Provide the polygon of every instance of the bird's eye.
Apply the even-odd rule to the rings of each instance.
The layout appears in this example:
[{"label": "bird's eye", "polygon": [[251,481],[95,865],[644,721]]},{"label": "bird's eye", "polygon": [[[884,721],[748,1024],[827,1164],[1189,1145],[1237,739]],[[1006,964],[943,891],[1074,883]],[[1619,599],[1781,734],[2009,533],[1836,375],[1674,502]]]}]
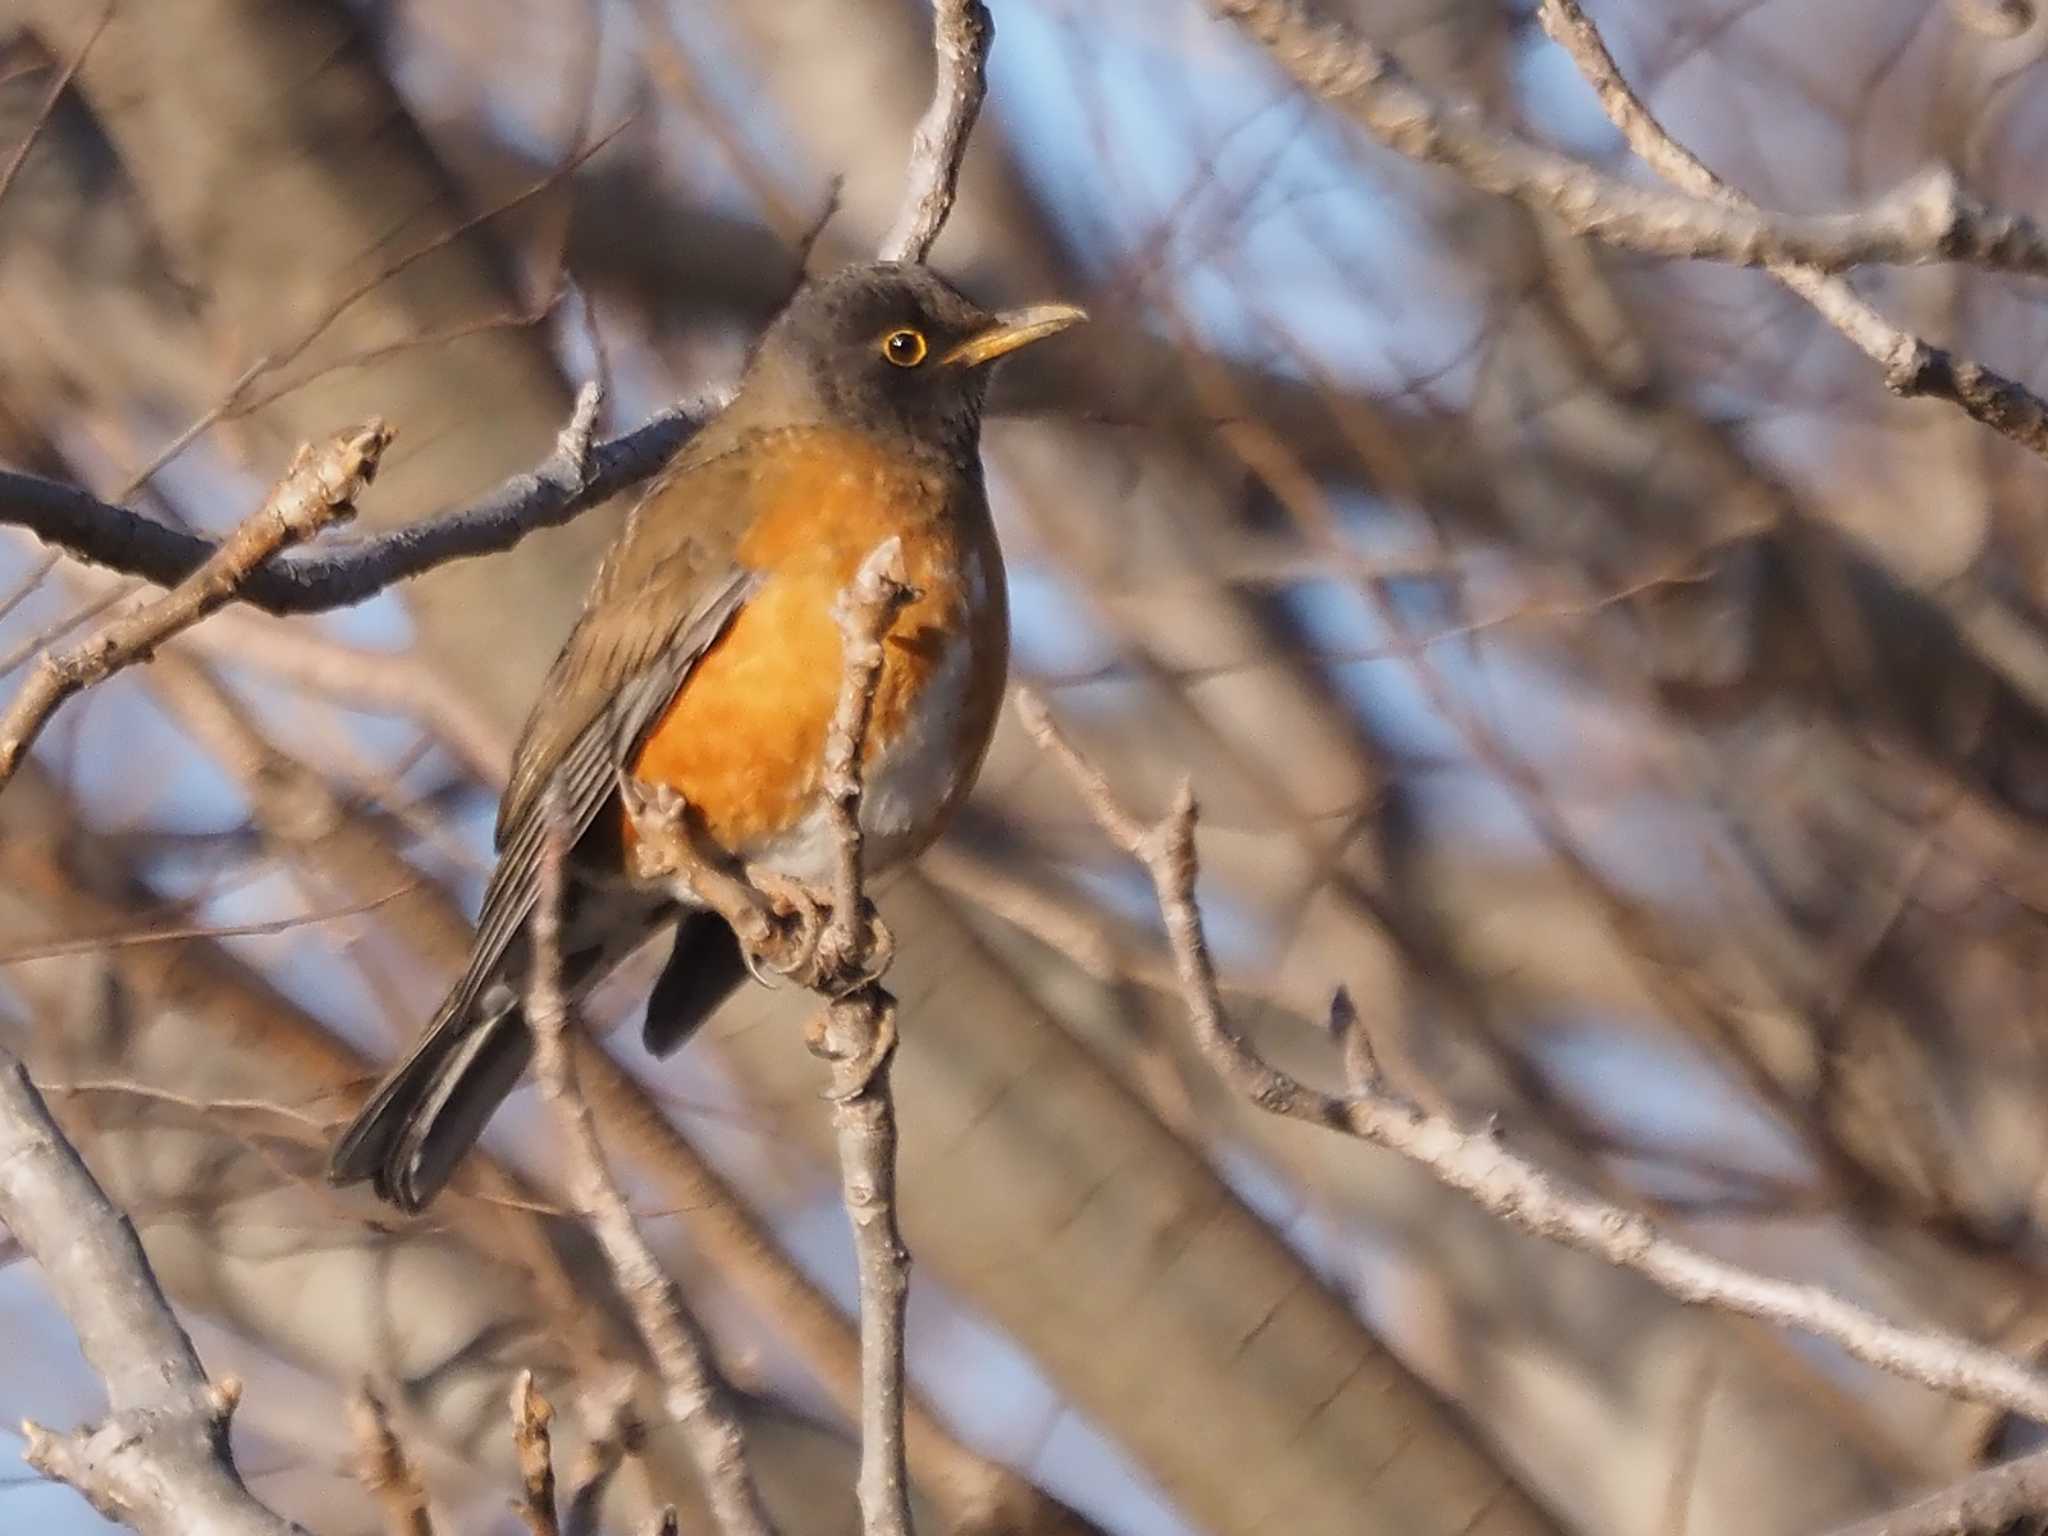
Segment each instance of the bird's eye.
[{"label": "bird's eye", "polygon": [[898,328],[884,336],[881,349],[885,358],[892,364],[901,368],[917,367],[927,356],[927,342],[922,333],[912,328]]}]

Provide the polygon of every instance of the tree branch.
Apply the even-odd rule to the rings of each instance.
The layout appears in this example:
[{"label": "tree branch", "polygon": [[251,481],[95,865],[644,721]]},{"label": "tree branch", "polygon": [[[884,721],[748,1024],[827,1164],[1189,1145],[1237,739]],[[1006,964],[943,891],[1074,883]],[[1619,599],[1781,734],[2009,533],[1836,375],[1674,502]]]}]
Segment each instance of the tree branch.
[{"label": "tree branch", "polygon": [[1067,742],[1036,695],[1025,689],[1017,697],[1026,729],[1072,778],[1095,820],[1116,846],[1142,863],[1153,883],[1198,1048],[1224,1082],[1265,1111],[1325,1127],[1399,1153],[1517,1229],[1580,1250],[1641,1275],[1683,1303],[1711,1306],[1827,1339],[1858,1360],[1947,1394],[2048,1422],[2048,1380],[2015,1358],[1950,1333],[1905,1328],[1822,1288],[1761,1276],[1675,1242],[1637,1212],[1561,1190],[1543,1170],[1509,1152],[1491,1132],[1466,1132],[1447,1117],[1423,1112],[1385,1088],[1363,1026],[1341,992],[1332,1008],[1331,1026],[1343,1048],[1350,1093],[1340,1097],[1309,1087],[1260,1058],[1234,1029],[1225,1012],[1196,900],[1195,800],[1184,780],[1167,815],[1152,824],[1136,818],[1118,802],[1105,777]]},{"label": "tree branch", "polygon": [[934,97],[914,134],[903,203],[879,250],[883,261],[925,262],[952,208],[960,166],[985,96],[987,59],[993,42],[994,23],[982,0],[934,0],[934,47],[937,61]]},{"label": "tree branch", "polygon": [[550,829],[540,869],[540,889],[531,926],[534,959],[525,1012],[534,1038],[534,1063],[542,1094],[562,1129],[571,1195],[595,1234],[661,1380],[663,1405],[679,1427],[700,1474],[714,1520],[725,1536],[772,1536],[773,1530],[748,1464],[742,1427],[713,1361],[709,1340],[639,1233],[626,1200],[606,1166],[589,1109],[579,1089],[568,1039],[568,1005],[562,990],[559,930],[564,850],[558,826]]},{"label": "tree branch", "polygon": [[879,984],[894,944],[866,901],[859,811],[863,790],[862,751],[883,666],[882,640],[915,592],[903,581],[900,540],[891,536],[869,555],[834,607],[842,639],[843,680],[823,752],[823,790],[837,855],[829,897],[811,892],[769,870],[739,867],[696,834],[690,808],[673,790],[622,778],[622,795],[635,830],[636,880],[671,880],[725,918],[756,968],[795,979],[826,1001],[806,1032],[810,1048],[831,1065],[830,1099],[860,1282],[862,1460],[858,1491],[867,1536],[910,1536],[905,1445],[904,1322],[909,1260],[895,1218],[896,1131],[888,1071],[896,1039],[894,998]]},{"label": "tree branch", "polygon": [[[465,509],[416,522],[328,554],[265,559],[246,574],[237,594],[242,600],[278,615],[318,612],[363,601],[386,587],[454,560],[510,549],[533,530],[559,525],[655,474],[722,403],[716,395],[665,409],[630,433],[598,445],[589,440],[599,398],[587,384],[555,453],[530,472],[513,477]],[[884,260],[924,261],[953,205],[960,163],[984,97],[986,62],[994,26],[980,0],[936,0],[934,41],[938,62],[934,99],[914,138],[903,205],[880,251]],[[23,472],[0,470],[0,524],[18,526],[67,553],[168,587],[186,579],[220,551],[216,542],[97,499],[83,489]]]},{"label": "tree branch", "polygon": [[232,1461],[227,1428],[240,1391],[232,1379],[212,1384],[155,1279],[132,1224],[112,1203],[52,1119],[19,1060],[0,1048],[0,1219],[41,1268],[51,1292],[76,1329],[85,1358],[106,1385],[110,1412],[99,1426],[60,1436],[32,1423],[23,1425],[30,1466],[81,1491],[100,1513],[148,1536],[306,1536],[301,1528],[270,1511],[248,1491]]},{"label": "tree branch", "polygon": [[825,746],[824,790],[838,850],[832,914],[822,945],[839,962],[825,989],[828,1001],[813,1047],[832,1064],[831,1098],[845,1205],[851,1225],[859,1275],[862,1390],[860,1498],[865,1536],[910,1536],[904,1420],[905,1326],[909,1262],[895,1214],[897,1136],[889,1074],[896,1038],[894,997],[874,980],[887,968],[890,945],[880,932],[864,893],[859,813],[863,791],[862,755],[883,665],[882,641],[914,593],[903,578],[900,544],[893,537],[871,554],[835,607],[845,676]]},{"label": "tree branch", "polygon": [[366,1386],[349,1399],[348,1412],[356,1450],[356,1476],[380,1508],[388,1536],[433,1536],[433,1526],[419,1470],[396,1438],[385,1404]]},{"label": "tree branch", "polygon": [[536,1387],[531,1370],[522,1370],[514,1382],[510,1403],[515,1451],[521,1475],[521,1495],[517,1508],[531,1536],[561,1536],[557,1507],[551,1430],[554,1408]]},{"label": "tree branch", "polygon": [[34,673],[0,718],[0,787],[11,776],[55,709],[69,696],[148,656],[157,646],[227,603],[262,564],[279,551],[352,514],[354,500],[372,479],[391,434],[381,421],[371,421],[336,438],[318,450],[303,445],[261,509],[216,546],[202,564],[161,597],[113,621],[69,651],[43,654]]},{"label": "tree branch", "polygon": [[2018,1527],[2023,1518],[2048,1511],[2048,1451],[2039,1451],[1974,1473],[1923,1498],[1835,1531],[1832,1536],[1999,1536]]},{"label": "tree branch", "polygon": [[[2015,380],[1938,348],[1894,325],[1842,280],[1812,265],[1775,261],[1764,264],[1770,275],[1802,300],[1883,370],[1887,387],[1903,397],[1932,396],[1960,406],[1974,419],[2039,455],[2048,456],[2048,403]],[[1658,175],[1688,193],[1734,209],[1755,212],[1755,205],[1676,141],[1626,82],[1598,31],[1577,0],[1542,0],[1538,15],[1547,34],[1570,55],[1633,152]]]},{"label": "tree branch", "polygon": [[1931,170],[1857,211],[1834,215],[1788,215],[1639,187],[1508,131],[1485,125],[1475,110],[1441,100],[1419,84],[1393,58],[1338,22],[1315,19],[1298,0],[1210,0],[1215,10],[1264,47],[1273,60],[1305,89],[1341,109],[1381,144],[1411,159],[1448,167],[1485,192],[1508,197],[1556,218],[1575,234],[1646,254],[1756,266],[1801,262],[1830,272],[1862,264],[1911,265],[1960,260],[1991,270],[2048,275],[2048,232],[2030,218],[1988,206],[1965,193],[1946,170]]},{"label": "tree branch", "polygon": [[[454,560],[510,549],[531,532],[563,523],[656,473],[711,414],[717,401],[711,399],[671,406],[623,437],[594,445],[587,434],[600,396],[587,384],[555,452],[533,470],[514,477],[466,508],[416,522],[329,553],[272,557],[250,572],[236,596],[277,615],[319,612],[366,600],[388,586]],[[101,502],[83,490],[37,476],[0,469],[0,524],[18,526],[75,556],[168,586],[184,580],[219,551],[215,541],[177,529],[133,511]]]}]

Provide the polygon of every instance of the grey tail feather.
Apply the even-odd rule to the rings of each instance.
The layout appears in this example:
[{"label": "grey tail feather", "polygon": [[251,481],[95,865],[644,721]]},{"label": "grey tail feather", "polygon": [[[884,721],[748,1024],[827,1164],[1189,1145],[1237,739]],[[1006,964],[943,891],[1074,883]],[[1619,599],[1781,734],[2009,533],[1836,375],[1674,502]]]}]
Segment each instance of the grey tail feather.
[{"label": "grey tail feather", "polygon": [[410,1054],[388,1075],[337,1142],[327,1175],[336,1185],[371,1180],[379,1195],[409,1213],[421,1211],[447,1182],[460,1160],[475,1143],[493,1112],[517,1084],[531,1055],[531,1042],[515,992],[496,985],[474,1000],[459,987],[447,1000]]},{"label": "grey tail feather", "polygon": [[643,1022],[643,1043],[652,1056],[664,1058],[685,1044],[698,1027],[749,974],[737,940],[724,920],[712,911],[694,911],[683,914],[677,925],[669,957],[650,994]]}]

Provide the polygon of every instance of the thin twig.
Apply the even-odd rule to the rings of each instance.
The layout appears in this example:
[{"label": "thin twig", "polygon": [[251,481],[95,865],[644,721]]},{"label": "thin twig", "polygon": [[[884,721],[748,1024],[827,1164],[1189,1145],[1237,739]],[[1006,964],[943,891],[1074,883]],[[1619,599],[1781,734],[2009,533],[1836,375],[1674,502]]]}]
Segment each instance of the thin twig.
[{"label": "thin twig", "polygon": [[933,99],[914,133],[904,199],[878,253],[884,261],[925,262],[952,208],[960,166],[985,95],[987,62],[994,35],[994,23],[982,0],[933,0],[936,73]]},{"label": "thin twig", "polygon": [[109,0],[98,22],[54,81],[27,127],[22,140],[0,173],[0,202],[4,202],[30,152],[45,128],[62,97],[111,21],[115,10],[114,0]]},{"label": "thin twig", "polygon": [[1562,1190],[1542,1169],[1508,1151],[1489,1131],[1467,1132],[1447,1117],[1422,1111],[1387,1090],[1371,1060],[1369,1040],[1343,995],[1333,1009],[1333,1028],[1345,1036],[1352,1093],[1342,1097],[1311,1088],[1258,1056],[1227,1020],[1196,900],[1195,799],[1184,781],[1164,818],[1147,824],[1121,806],[1103,775],[1064,739],[1041,700],[1026,689],[1017,700],[1027,730],[1074,780],[1093,817],[1113,842],[1143,865],[1154,885],[1198,1048],[1227,1084],[1266,1111],[1331,1129],[1401,1154],[1517,1229],[1594,1255],[1643,1276],[1683,1303],[1714,1307],[1827,1339],[1858,1360],[1947,1394],[2048,1421],[2048,1379],[2011,1356],[1950,1333],[1905,1328],[1824,1289],[1756,1274],[1674,1241],[1637,1212]]},{"label": "thin twig", "polygon": [[882,671],[884,638],[914,593],[903,576],[900,542],[892,537],[871,554],[834,607],[842,642],[843,681],[825,748],[824,792],[837,851],[832,914],[820,947],[841,959],[848,986],[837,988],[813,1046],[832,1064],[831,1096],[845,1207],[851,1224],[859,1274],[862,1389],[860,1499],[865,1536],[910,1536],[905,1438],[905,1320],[910,1262],[895,1214],[897,1135],[889,1076],[895,1041],[895,999],[874,979],[887,964],[887,943],[878,943],[863,886],[863,843],[859,815],[863,789],[862,756]]},{"label": "thin twig", "polygon": [[131,947],[196,941],[211,942],[240,937],[269,936],[343,920],[373,912],[420,889],[424,882],[416,877],[404,885],[365,900],[293,916],[240,924],[167,926],[83,935],[0,951],[0,969],[41,960]]},{"label": "thin twig", "polygon": [[893,535],[874,548],[835,603],[832,616],[842,639],[842,686],[827,733],[823,759],[823,786],[827,821],[835,846],[831,918],[823,942],[843,954],[865,943],[867,920],[863,883],[864,839],[858,816],[864,789],[863,755],[884,660],[883,641],[904,607],[918,595],[905,579],[901,539]]},{"label": "thin twig", "polygon": [[[1675,1439],[1675,1461],[1666,1489],[1662,1536],[1688,1536],[1711,1408],[1719,1379],[1719,1357],[1710,1351],[1687,1383]],[[1355,1026],[1352,1033],[1363,1039],[1365,1030]]]},{"label": "thin twig", "polygon": [[[595,1044],[578,1050],[579,1081],[617,1156],[630,1160],[653,1201],[680,1221],[692,1250],[759,1313],[776,1318],[779,1342],[803,1365],[851,1424],[859,1422],[863,1399],[859,1339],[836,1301],[789,1258],[776,1237],[635,1080]],[[1095,1531],[1081,1516],[1005,1465],[962,1443],[912,1389],[905,1388],[906,1443],[913,1480],[952,1529],[964,1532],[1030,1531],[1039,1536],[1088,1536]],[[574,1500],[564,1522],[564,1536],[591,1536],[591,1529],[576,1530]]]},{"label": "thin twig", "polygon": [[1440,99],[1417,82],[1390,56],[1338,21],[1315,18],[1299,0],[1210,0],[1214,10],[1252,37],[1306,90],[1338,107],[1384,146],[1413,160],[1444,165],[1484,192],[1506,196],[1557,219],[1572,233],[1645,254],[1757,266],[1794,261],[1833,271],[1864,264],[1909,265],[1962,261],[1990,270],[2048,275],[2048,231],[2029,217],[1990,207],[1966,193],[1945,169],[1925,172],[1861,209],[1840,215],[1786,215],[1633,185],[1503,128],[1486,126],[1476,112]]},{"label": "thin twig", "polygon": [[895,1043],[895,1000],[880,984],[893,944],[865,898],[861,815],[863,750],[884,660],[883,639],[915,592],[904,580],[901,540],[892,536],[872,551],[834,605],[842,640],[842,685],[825,741],[822,771],[824,802],[836,853],[824,924],[786,919],[780,908],[794,904],[806,918],[822,901],[763,870],[735,870],[694,833],[688,807],[672,791],[624,779],[621,793],[634,826],[638,879],[676,879],[725,919],[756,966],[796,980],[826,1000],[806,1036],[813,1052],[830,1063],[834,1126],[860,1281],[861,1465],[859,1495],[867,1536],[908,1536],[903,1326],[910,1263],[894,1217],[896,1133],[888,1073]]},{"label": "thin twig", "polygon": [[131,1222],[115,1207],[52,1119],[19,1060],[0,1048],[0,1220],[40,1267],[49,1291],[75,1327],[84,1356],[107,1389],[109,1415],[99,1426],[61,1435],[26,1422],[24,1460],[40,1472],[77,1488],[102,1514],[147,1536],[306,1536],[301,1528],[273,1513],[249,1492],[231,1458],[227,1427],[241,1390],[231,1378],[212,1384],[156,1281]]},{"label": "thin twig", "polygon": [[768,1536],[773,1531],[748,1464],[741,1424],[713,1362],[708,1338],[637,1230],[628,1205],[606,1165],[587,1103],[579,1091],[567,1034],[570,1024],[560,976],[561,835],[553,829],[545,849],[531,930],[534,957],[526,1013],[533,1034],[536,1077],[563,1133],[571,1194],[597,1237],[662,1384],[662,1403],[682,1433],[701,1477],[712,1515],[725,1536]]},{"label": "thin twig", "polygon": [[[1765,264],[1769,275],[1801,299],[1884,371],[1886,386],[1903,397],[1929,396],[1950,400],[1978,421],[2036,453],[2048,457],[2048,403],[2015,380],[1936,347],[1891,323],[1843,280],[1811,265],[1774,261]],[[1541,0],[1539,16],[1546,33],[1572,57],[1631,150],[1660,176],[1683,191],[1733,209],[1755,212],[1755,204],[1730,186],[1672,136],[1629,85],[1591,20],[1576,0]]]},{"label": "thin twig", "polygon": [[366,1385],[349,1399],[348,1412],[356,1449],[356,1476],[380,1507],[389,1536],[433,1536],[433,1527],[419,1469],[405,1453],[391,1426],[388,1412],[381,1400]]},{"label": "thin twig", "polygon": [[515,1380],[510,1402],[515,1450],[521,1476],[521,1496],[516,1506],[531,1536],[560,1536],[555,1490],[551,1426],[554,1408],[535,1386],[531,1370],[521,1370]]},{"label": "thin twig", "polygon": [[69,651],[46,654],[0,719],[0,786],[11,776],[53,711],[69,696],[148,656],[159,644],[228,602],[258,567],[279,551],[350,515],[356,498],[373,477],[391,433],[375,419],[336,438],[318,450],[304,445],[261,509],[237,527],[200,566],[162,596],[114,620]]}]

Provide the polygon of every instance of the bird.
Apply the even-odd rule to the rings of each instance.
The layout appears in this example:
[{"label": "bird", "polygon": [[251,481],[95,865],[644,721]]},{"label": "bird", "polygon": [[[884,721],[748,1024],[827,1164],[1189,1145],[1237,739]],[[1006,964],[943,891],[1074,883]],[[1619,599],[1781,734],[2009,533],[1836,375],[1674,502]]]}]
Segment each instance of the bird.
[{"label": "bird", "polygon": [[532,958],[527,930],[550,837],[563,840],[560,981],[571,997],[590,988],[667,924],[675,924],[670,953],[649,997],[642,1039],[657,1058],[672,1053],[749,973],[747,959],[727,924],[677,881],[639,878],[624,795],[648,787],[687,807],[694,835],[733,865],[796,883],[826,881],[835,855],[821,784],[824,742],[843,676],[834,604],[870,552],[893,537],[912,597],[888,633],[863,758],[864,873],[873,875],[912,859],[939,835],[979,774],[1007,682],[1008,620],[1004,569],[979,460],[981,421],[992,364],[1087,317],[1070,303],[990,312],[921,264],[870,263],[806,282],[754,343],[730,403],[659,472],[607,552],[522,728],[496,822],[496,853],[466,967],[409,1052],[380,1083],[334,1145],[328,1177],[341,1186],[366,1181],[400,1210],[418,1213],[438,1194],[525,1070],[532,1048],[521,1002]]}]

